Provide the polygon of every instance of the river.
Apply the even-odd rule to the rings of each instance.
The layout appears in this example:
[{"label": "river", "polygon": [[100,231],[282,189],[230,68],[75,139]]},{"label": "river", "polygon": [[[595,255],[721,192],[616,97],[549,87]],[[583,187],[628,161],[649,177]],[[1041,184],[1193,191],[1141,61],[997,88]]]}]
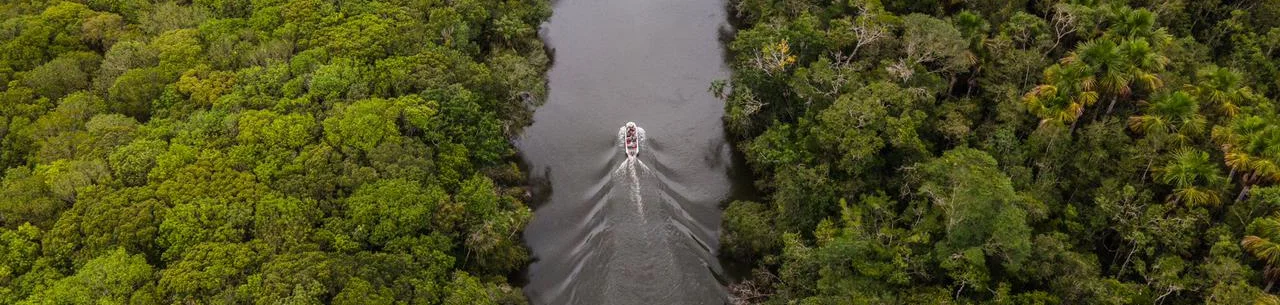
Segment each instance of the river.
[{"label": "river", "polygon": [[[549,94],[546,103],[536,110],[533,122],[516,141],[534,184],[534,215],[523,236],[535,259],[528,269],[525,291],[533,304],[723,304],[726,299],[722,269],[716,259],[722,203],[750,192],[748,172],[735,159],[722,127],[723,103],[707,92],[712,81],[729,77],[719,36],[731,30],[722,0],[558,0],[542,34],[555,57],[548,73]],[[619,142],[619,128],[631,120],[646,131],[638,158],[628,159]]]}]

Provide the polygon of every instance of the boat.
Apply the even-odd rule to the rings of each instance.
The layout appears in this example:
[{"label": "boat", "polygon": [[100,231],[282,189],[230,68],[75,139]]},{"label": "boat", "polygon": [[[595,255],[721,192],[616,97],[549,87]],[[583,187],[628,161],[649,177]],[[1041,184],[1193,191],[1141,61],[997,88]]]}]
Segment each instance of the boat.
[{"label": "boat", "polygon": [[624,146],[626,153],[629,158],[633,158],[637,156],[639,151],[639,139],[640,137],[638,128],[634,122],[628,122],[625,127]]}]

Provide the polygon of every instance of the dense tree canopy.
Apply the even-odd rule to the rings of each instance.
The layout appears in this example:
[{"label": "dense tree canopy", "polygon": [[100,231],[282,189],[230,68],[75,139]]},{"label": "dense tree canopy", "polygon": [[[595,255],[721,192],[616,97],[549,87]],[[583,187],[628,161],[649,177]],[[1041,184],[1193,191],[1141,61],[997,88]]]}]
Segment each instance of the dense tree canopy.
[{"label": "dense tree canopy", "polygon": [[541,76],[549,63],[535,29],[551,13],[547,0],[471,1],[332,1],[328,0],[62,1],[9,1],[0,5],[0,208],[0,304],[522,304],[525,298],[507,279],[528,262],[528,254],[517,238],[530,216],[508,138],[529,122],[529,107],[545,95]]},{"label": "dense tree canopy", "polygon": [[[1272,289],[1280,276],[1280,23],[1280,3],[1261,0],[982,0],[966,1],[848,0],[731,0],[739,30],[728,44],[734,75],[711,90],[725,101],[725,122],[766,196],[725,207],[723,254],[753,268],[751,274],[730,286],[735,302],[747,304],[1239,304],[1280,302]],[[37,0],[0,3],[0,225],[0,304],[523,304],[524,296],[507,279],[530,260],[517,238],[530,217],[509,138],[530,121],[529,107],[546,95],[542,75],[549,63],[536,29],[551,14],[548,1],[116,0]]]},{"label": "dense tree canopy", "polygon": [[753,267],[752,273],[730,287],[738,304],[1244,304],[1279,301],[1272,293],[1280,266],[1280,118],[1277,65],[1280,61],[1280,3],[1269,1],[1065,1],[732,0],[730,6],[741,26],[729,44],[735,74],[711,89],[726,102],[725,122],[766,195],[760,202],[738,201],[725,208],[723,254]]}]

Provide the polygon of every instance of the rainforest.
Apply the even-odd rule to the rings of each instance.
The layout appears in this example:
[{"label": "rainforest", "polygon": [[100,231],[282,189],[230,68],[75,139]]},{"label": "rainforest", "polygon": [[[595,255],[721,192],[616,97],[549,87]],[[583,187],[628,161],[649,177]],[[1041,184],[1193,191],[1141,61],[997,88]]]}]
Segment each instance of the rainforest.
[{"label": "rainforest", "polygon": [[45,0],[0,2],[0,304],[1280,304],[1280,95],[1280,0]]},{"label": "rainforest", "polygon": [[1280,274],[1280,186],[1280,117],[1277,112],[1280,1],[984,1],[804,1],[740,0],[729,4],[742,24],[730,44],[735,75],[712,89],[726,101],[725,122],[767,196],[758,200],[732,202],[724,211],[723,254],[754,266],[745,280],[731,285],[739,304],[1276,304],[1273,284]]},{"label": "rainforest", "polygon": [[530,104],[546,93],[540,78],[549,62],[535,28],[551,13],[543,1],[275,1],[271,0],[93,1],[16,1],[4,3],[0,29],[0,114],[0,166],[5,167],[0,207],[0,304],[520,304],[525,297],[507,278],[527,264],[528,254],[517,234],[531,216],[519,185],[523,178],[506,137],[528,121]]}]

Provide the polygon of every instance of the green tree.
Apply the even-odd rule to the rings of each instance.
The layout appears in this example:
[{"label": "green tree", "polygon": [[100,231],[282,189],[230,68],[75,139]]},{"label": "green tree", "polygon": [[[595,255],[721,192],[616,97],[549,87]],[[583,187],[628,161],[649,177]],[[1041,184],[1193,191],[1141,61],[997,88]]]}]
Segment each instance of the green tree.
[{"label": "green tree", "polygon": [[144,258],[138,255],[130,255],[121,248],[89,261],[73,275],[59,280],[44,290],[17,304],[115,304],[152,302],[156,301],[149,285],[153,276],[153,267],[147,264]]},{"label": "green tree", "polygon": [[246,270],[252,270],[265,259],[259,244],[224,243],[201,243],[184,252],[181,257],[158,274],[157,288],[172,302],[197,302],[205,299],[224,298],[233,298],[235,290],[229,289],[246,282]]},{"label": "green tree", "polygon": [[296,198],[270,198],[257,202],[254,211],[253,230],[257,239],[279,250],[302,249],[309,245],[309,241],[314,225],[318,221],[320,211],[315,201],[308,200],[304,201]]},{"label": "green tree", "polygon": [[1224,161],[1227,167],[1231,169],[1228,178],[1233,180],[1238,172],[1242,188],[1234,201],[1242,201],[1255,184],[1280,180],[1280,166],[1271,152],[1277,151],[1273,148],[1280,144],[1280,127],[1272,123],[1277,121],[1264,116],[1252,115],[1242,115],[1234,118],[1225,126],[1215,126],[1212,131],[1213,138],[1220,146],[1225,156]]},{"label": "green tree", "polygon": [[44,177],[26,168],[19,167],[7,170],[4,177],[2,187],[3,196],[0,196],[0,210],[4,214],[0,218],[4,223],[6,227],[13,227],[24,222],[29,222],[46,228],[55,221],[59,212],[66,207],[66,202],[56,199],[51,192],[50,188],[45,182]]},{"label": "green tree", "polygon": [[919,66],[928,65],[919,70],[929,73],[953,74],[960,72],[966,69],[975,62],[974,56],[968,49],[968,43],[957,29],[950,23],[922,14],[912,14],[902,18],[903,33],[901,37],[905,55],[896,65],[889,67],[891,73],[895,74],[904,81],[911,79],[913,72]]},{"label": "green tree", "polygon": [[125,185],[132,186],[139,186],[147,183],[147,175],[156,164],[157,157],[166,151],[168,147],[167,143],[160,141],[153,140],[139,139],[119,148],[109,156],[108,160],[116,178],[121,180]]},{"label": "green tree", "polygon": [[764,204],[746,201],[735,201],[725,209],[723,225],[724,231],[721,238],[725,253],[740,258],[746,258],[763,253],[768,253],[781,247],[781,242],[772,231],[773,225],[773,215]]},{"label": "green tree", "polygon": [[1174,186],[1174,192],[1170,196],[1172,201],[1176,203],[1181,202],[1189,206],[1195,206],[1206,205],[1215,206],[1221,203],[1220,195],[1216,190],[1226,179],[1221,177],[1215,164],[1209,160],[1209,155],[1205,152],[1192,149],[1176,151],[1172,160],[1158,171],[1157,177],[1159,181]]},{"label": "green tree", "polygon": [[90,88],[90,77],[96,70],[102,57],[97,54],[89,52],[65,53],[50,61],[25,73],[23,79],[24,84],[34,89],[42,96],[53,99],[57,99],[76,91]]},{"label": "green tree", "polygon": [[149,45],[138,41],[130,40],[120,42],[112,45],[103,56],[102,63],[93,79],[93,88],[100,92],[106,92],[115,84],[115,80],[128,70],[156,66],[159,62],[158,55]]},{"label": "green tree", "polygon": [[1216,109],[1217,113],[1228,116],[1234,116],[1240,113],[1242,104],[1257,98],[1249,87],[1244,87],[1241,74],[1229,68],[1210,65],[1197,71],[1196,76],[1198,83],[1191,88],[1200,98],[1212,104]]},{"label": "green tree", "polygon": [[449,293],[442,304],[451,305],[480,304],[487,305],[496,305],[498,304],[494,298],[477,279],[464,272],[458,272],[453,275],[453,279],[446,288]]},{"label": "green tree", "polygon": [[167,81],[158,68],[141,68],[128,70],[117,78],[108,90],[108,100],[113,112],[121,113],[142,120],[148,119],[152,104],[155,99],[159,98]]},{"label": "green tree", "polygon": [[390,305],[394,304],[394,297],[393,293],[389,288],[383,287],[374,287],[367,281],[357,278],[350,278],[346,283],[343,289],[334,299],[333,304],[338,305],[355,305],[360,304],[383,305]]},{"label": "green tree", "polygon": [[[915,192],[932,200],[934,209],[941,211],[946,232],[946,242],[939,246],[945,255],[971,255],[963,252],[975,248],[989,256],[998,257],[1008,270],[1017,270],[1022,262],[1030,255],[1030,231],[1026,218],[1026,212],[1017,201],[1021,199],[1014,190],[1008,177],[999,170],[994,159],[985,153],[974,149],[959,148],[949,151],[942,156],[926,163],[918,164],[913,174],[918,176],[919,184]],[[949,253],[944,249],[952,249],[957,253]]]},{"label": "green tree", "polygon": [[484,176],[476,175],[462,182],[454,199],[461,204],[466,214],[463,220],[470,234],[465,240],[464,246],[475,255],[475,259],[487,270],[504,271],[518,270],[528,259],[528,253],[523,247],[506,237],[518,233],[528,222],[531,212],[514,198],[504,196],[500,197],[496,186],[492,180]]},{"label": "green tree", "polygon": [[335,114],[324,120],[325,139],[332,144],[356,148],[362,151],[370,151],[384,142],[397,142],[401,140],[398,127],[396,121],[400,115],[399,110],[391,106],[387,100],[379,99],[359,100],[349,105],[340,105],[336,107]]},{"label": "green tree", "polygon": [[42,244],[45,255],[60,266],[78,266],[95,257],[120,248],[128,252],[146,256],[153,259],[158,256],[162,250],[156,244],[159,225],[168,207],[156,200],[154,190],[147,188],[127,188],[118,190],[107,187],[94,186],[85,189],[77,198],[76,203],[68,210],[62,213],[55,224],[44,235]]},{"label": "green tree", "polygon": [[14,229],[0,228],[0,252],[6,259],[0,262],[0,301],[8,303],[17,303],[38,290],[44,289],[57,279],[63,276],[48,265],[48,260],[42,259],[40,238],[43,232],[38,228],[29,224],[24,224]]},{"label": "green tree", "polygon": [[1280,221],[1274,217],[1265,217],[1256,219],[1249,224],[1248,231],[1253,234],[1245,236],[1241,242],[1241,246],[1255,257],[1266,265],[1264,272],[1267,284],[1263,291],[1268,292],[1277,279],[1274,269],[1280,265],[1280,245],[1274,242],[1280,238]]},{"label": "green tree", "polygon": [[1088,69],[1082,65],[1072,65],[1056,64],[1044,70],[1044,76],[1046,83],[1036,86],[1027,93],[1023,99],[1029,111],[1041,119],[1041,125],[1050,124],[1070,124],[1073,130],[1080,117],[1084,112],[1085,108],[1091,106],[1097,102],[1099,93],[1094,88],[1094,81]]},{"label": "green tree", "polygon": [[1199,102],[1191,95],[1182,91],[1176,91],[1166,96],[1158,98],[1154,103],[1149,104],[1143,113],[1129,118],[1128,125],[1131,130],[1144,134],[1150,139],[1157,150],[1165,148],[1181,147],[1194,144],[1196,140],[1203,136],[1207,122],[1206,118],[1199,113]]},{"label": "green tree", "polygon": [[[346,200],[347,214],[350,228],[364,228],[355,232],[351,238],[357,241],[366,242],[372,246],[383,246],[399,238],[428,233],[437,217],[449,217],[435,213],[450,199],[440,187],[423,187],[413,181],[399,180],[382,180],[362,187]],[[448,228],[441,228],[447,232]]]},{"label": "green tree", "polygon": [[893,148],[895,152],[904,155],[904,159],[918,158],[928,155],[928,144],[921,136],[922,123],[929,115],[922,109],[930,97],[919,93],[916,89],[905,89],[891,83],[882,82],[870,84],[853,93],[842,96],[833,104],[818,115],[818,125],[814,131],[818,140],[829,145],[837,156],[839,168],[850,173],[857,174],[876,166],[876,157],[884,147]]}]

